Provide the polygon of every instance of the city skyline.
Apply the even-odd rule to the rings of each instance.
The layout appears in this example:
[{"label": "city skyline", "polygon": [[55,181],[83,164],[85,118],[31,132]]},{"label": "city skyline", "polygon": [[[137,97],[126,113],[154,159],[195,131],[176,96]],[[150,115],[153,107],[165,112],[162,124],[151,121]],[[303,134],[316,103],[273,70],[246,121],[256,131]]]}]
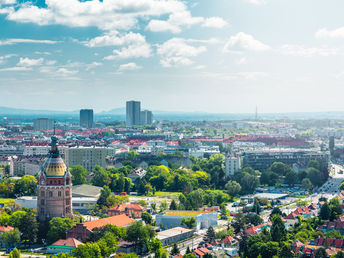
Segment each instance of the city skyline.
[{"label": "city skyline", "polygon": [[340,11],[344,3],[338,0],[327,3],[319,0],[313,1],[229,0],[217,0],[211,5],[206,1],[160,1],[146,0],[139,4],[135,1],[89,1],[85,2],[48,0],[43,5],[41,0],[33,3],[26,1],[0,0],[1,35],[0,40],[0,87],[3,98],[2,105],[15,108],[55,110],[57,105],[60,110],[75,110],[87,106],[98,112],[120,107],[129,99],[138,99],[148,104],[150,110],[182,111],[197,111],[213,113],[252,113],[257,105],[260,113],[287,112],[344,111],[340,96],[344,93],[341,85],[344,72],[341,68],[344,36]]}]

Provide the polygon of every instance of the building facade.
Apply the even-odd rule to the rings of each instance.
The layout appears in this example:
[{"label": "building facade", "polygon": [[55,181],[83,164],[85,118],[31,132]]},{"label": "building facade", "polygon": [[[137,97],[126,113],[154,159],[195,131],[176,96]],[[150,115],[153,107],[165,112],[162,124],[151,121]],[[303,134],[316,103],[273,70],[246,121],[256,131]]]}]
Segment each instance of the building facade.
[{"label": "building facade", "polygon": [[140,116],[141,124],[144,125],[151,125],[153,122],[153,116],[152,111],[146,110],[142,111],[141,110]]},{"label": "building facade", "polygon": [[126,126],[129,127],[130,127],[142,124],[141,123],[141,117],[140,119],[141,113],[141,102],[139,101],[127,101],[126,104]]},{"label": "building facade", "polygon": [[81,109],[80,112],[80,126],[84,128],[92,128],[93,126],[94,121],[93,109]]},{"label": "building facade", "polygon": [[42,166],[38,180],[37,210],[40,221],[44,221],[54,217],[72,218],[72,186],[71,175],[63,160],[60,156],[57,145],[57,137],[52,135],[51,148],[47,159]]},{"label": "building facade", "polygon": [[109,151],[111,150],[114,152],[114,148],[96,147],[75,147],[71,148],[66,148],[65,151],[65,157],[66,163],[68,167],[72,167],[76,165],[80,165],[90,172],[94,169],[96,165],[98,165],[105,168],[106,166],[106,156],[109,155]]},{"label": "building facade", "polygon": [[241,169],[241,161],[240,157],[229,156],[225,158],[225,176],[228,177],[232,175],[234,175],[235,172]]},{"label": "building facade", "polygon": [[34,120],[34,130],[52,130],[53,124],[52,120],[47,118],[38,118]]}]

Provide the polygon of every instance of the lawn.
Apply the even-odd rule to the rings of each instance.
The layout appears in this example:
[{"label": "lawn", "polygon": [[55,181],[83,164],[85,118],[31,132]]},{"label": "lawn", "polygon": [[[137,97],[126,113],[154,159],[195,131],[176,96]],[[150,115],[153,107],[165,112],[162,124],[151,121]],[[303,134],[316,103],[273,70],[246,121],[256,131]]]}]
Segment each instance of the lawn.
[{"label": "lawn", "polygon": [[161,192],[157,191],[159,192],[155,192],[155,196],[158,197],[176,197],[178,198],[181,193],[179,192]]}]

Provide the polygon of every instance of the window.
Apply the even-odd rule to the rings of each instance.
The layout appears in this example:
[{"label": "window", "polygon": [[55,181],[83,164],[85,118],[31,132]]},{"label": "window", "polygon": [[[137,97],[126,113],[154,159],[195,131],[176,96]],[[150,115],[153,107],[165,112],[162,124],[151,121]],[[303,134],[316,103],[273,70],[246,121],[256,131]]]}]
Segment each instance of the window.
[{"label": "window", "polygon": [[41,200],[41,205],[44,205],[45,203],[45,201],[43,200]]},{"label": "window", "polygon": [[41,214],[44,214],[44,208],[41,208]]},{"label": "window", "polygon": [[66,196],[69,196],[69,191],[66,191]]},{"label": "window", "polygon": [[51,190],[49,193],[49,197],[53,197],[53,192]]},{"label": "window", "polygon": [[57,181],[55,179],[54,182],[55,186],[57,183]]},{"label": "window", "polygon": [[69,185],[69,178],[66,179],[66,184]]},{"label": "window", "polygon": [[61,185],[61,180],[60,181],[59,179],[58,184]]},{"label": "window", "polygon": [[68,198],[66,201],[66,205],[69,205],[70,204],[70,200]]},{"label": "window", "polygon": [[61,191],[58,191],[58,197],[61,197]]},{"label": "window", "polygon": [[41,196],[45,196],[45,192],[43,191],[41,191]]}]

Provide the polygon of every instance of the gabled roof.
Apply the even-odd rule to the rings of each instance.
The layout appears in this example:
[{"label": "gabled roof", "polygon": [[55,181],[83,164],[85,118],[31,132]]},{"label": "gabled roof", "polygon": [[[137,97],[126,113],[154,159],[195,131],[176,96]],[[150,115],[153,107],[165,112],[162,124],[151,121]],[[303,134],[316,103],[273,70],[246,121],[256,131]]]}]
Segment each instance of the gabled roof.
[{"label": "gabled roof", "polygon": [[95,228],[100,228],[110,224],[120,227],[126,226],[131,224],[135,222],[136,221],[132,219],[124,214],[120,214],[122,215],[113,216],[101,219],[85,222],[83,224],[87,229],[91,231]]},{"label": "gabled roof", "polygon": [[107,211],[119,211],[123,212],[128,209],[138,211],[142,211],[142,213],[145,209],[141,206],[137,204],[120,204],[122,205],[118,205],[114,207],[113,207]]},{"label": "gabled roof", "polygon": [[51,246],[58,247],[58,246],[71,247],[75,248],[79,246],[80,245],[84,245],[83,243],[78,240],[74,238],[69,238],[65,239],[61,239],[52,244]]}]

